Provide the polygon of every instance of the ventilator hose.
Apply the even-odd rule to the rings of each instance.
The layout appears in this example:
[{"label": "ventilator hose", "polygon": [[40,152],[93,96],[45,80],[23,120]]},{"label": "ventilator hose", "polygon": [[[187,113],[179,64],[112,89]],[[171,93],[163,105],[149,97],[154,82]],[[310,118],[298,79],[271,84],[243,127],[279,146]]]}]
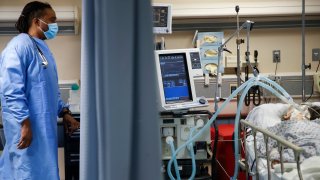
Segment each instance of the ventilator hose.
[{"label": "ventilator hose", "polygon": [[[169,161],[168,164],[168,174],[174,179],[172,176],[171,172],[169,170],[171,170],[172,162],[174,161],[176,167],[176,155],[184,148],[189,144],[191,143],[201,135],[204,131],[208,129],[215,120],[220,113],[231,100],[233,98],[241,91],[245,89],[242,93],[239,104],[236,116],[235,123],[235,163],[234,175],[231,179],[236,179],[238,172],[239,166],[238,162],[239,158],[238,141],[237,142],[238,136],[239,123],[240,117],[240,113],[242,108],[243,102],[245,95],[252,86],[257,85],[258,85],[268,90],[274,94],[280,99],[285,102],[294,106],[297,107],[297,104],[293,102],[293,100],[291,96],[278,84],[271,80],[265,77],[262,77],[258,76],[256,77],[251,78],[246,82],[244,83],[233,92],[216,112],[201,130],[197,133],[190,139],[182,145],[175,151],[174,152],[174,148],[175,147],[171,148],[172,152],[172,157]],[[271,86],[266,84],[266,82],[270,84],[275,87],[271,87]],[[266,81],[264,82],[258,82],[260,81]],[[282,94],[279,93],[280,90]],[[171,142],[172,146],[174,145]]]},{"label": "ventilator hose", "polygon": [[[192,161],[192,171],[191,176],[187,179],[192,180],[193,180],[195,176],[196,172],[196,167],[195,156],[193,147],[193,143],[190,143],[188,146],[189,153],[191,157]],[[187,139],[191,139],[194,132],[195,132],[196,128],[194,127],[193,127],[189,135],[189,138]]]},{"label": "ventilator hose", "polygon": [[216,118],[225,107],[231,100],[234,97],[244,88],[248,85],[246,84],[248,84],[255,80],[253,79],[251,79],[244,83],[232,93],[217,111],[206,124],[203,128],[196,133],[193,137],[183,144],[173,153],[172,154],[172,158],[169,160],[167,169],[171,169],[172,163],[174,161],[177,154],[179,152],[189,144],[193,142],[195,139],[199,138],[200,135],[207,129],[208,129],[215,120]]},{"label": "ventilator hose", "polygon": [[[169,143],[171,150],[172,157],[171,160],[173,159],[174,161],[174,165],[177,178],[177,180],[181,180],[179,170],[177,161],[176,156],[176,154],[174,154],[175,150],[174,146],[173,141],[169,141]],[[170,166],[168,165],[167,167],[167,171],[169,176],[171,180],[175,180],[171,172],[171,164]]]}]

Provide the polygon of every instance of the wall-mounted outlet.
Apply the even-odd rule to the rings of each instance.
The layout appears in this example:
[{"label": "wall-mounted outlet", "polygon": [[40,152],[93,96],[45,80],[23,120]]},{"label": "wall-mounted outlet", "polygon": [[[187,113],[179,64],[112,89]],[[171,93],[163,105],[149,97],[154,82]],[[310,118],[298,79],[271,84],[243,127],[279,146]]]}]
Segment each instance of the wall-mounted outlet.
[{"label": "wall-mounted outlet", "polygon": [[312,49],[312,61],[320,61],[320,48],[314,48],[316,49]]},{"label": "wall-mounted outlet", "polygon": [[279,64],[280,60],[280,50],[274,50],[273,53],[273,63],[277,63],[278,62]]}]

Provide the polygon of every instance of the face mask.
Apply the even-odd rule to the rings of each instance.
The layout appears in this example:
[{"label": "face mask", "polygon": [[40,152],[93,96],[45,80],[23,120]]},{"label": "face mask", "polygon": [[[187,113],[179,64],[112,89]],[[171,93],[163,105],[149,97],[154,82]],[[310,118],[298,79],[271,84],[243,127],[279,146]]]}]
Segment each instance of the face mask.
[{"label": "face mask", "polygon": [[302,111],[296,110],[298,109],[293,108],[292,111],[290,118],[290,120],[309,120],[310,118],[310,112],[309,114],[308,110],[306,106],[300,106],[300,107]]},{"label": "face mask", "polygon": [[56,37],[58,31],[58,27],[57,23],[51,23],[49,24],[40,19],[39,19],[40,21],[48,25],[48,30],[44,32],[41,28],[40,28],[43,32],[46,38],[48,39],[52,39]]}]

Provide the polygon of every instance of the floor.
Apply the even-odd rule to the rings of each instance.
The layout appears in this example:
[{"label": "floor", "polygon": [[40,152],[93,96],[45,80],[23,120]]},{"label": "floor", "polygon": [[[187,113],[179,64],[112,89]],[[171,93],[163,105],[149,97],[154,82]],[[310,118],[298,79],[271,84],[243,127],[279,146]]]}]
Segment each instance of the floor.
[{"label": "floor", "polygon": [[60,180],[65,180],[65,173],[64,158],[64,148],[58,148],[58,156],[59,170]]}]

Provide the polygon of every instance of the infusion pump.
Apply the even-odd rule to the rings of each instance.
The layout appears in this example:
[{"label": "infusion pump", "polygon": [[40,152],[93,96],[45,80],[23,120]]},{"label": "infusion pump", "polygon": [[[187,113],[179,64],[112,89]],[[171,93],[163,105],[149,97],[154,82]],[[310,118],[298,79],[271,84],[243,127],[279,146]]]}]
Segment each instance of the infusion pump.
[{"label": "infusion pump", "polygon": [[[174,145],[176,149],[188,141],[191,129],[195,127],[199,122],[205,124],[209,121],[209,114],[191,114],[181,115],[177,116],[177,115],[172,114],[170,115],[161,115],[160,129],[161,137],[162,155],[162,159],[165,160],[171,159],[171,151],[170,146],[166,142],[166,138],[169,136],[173,137],[174,141]],[[211,142],[210,137],[210,129],[206,130],[200,137],[193,142],[195,153],[195,158],[198,160],[207,160],[208,150],[207,152],[209,146]],[[190,154],[186,148],[182,149],[177,155],[176,159],[191,159]],[[199,131],[202,127],[197,130],[193,133],[193,136]]]}]

